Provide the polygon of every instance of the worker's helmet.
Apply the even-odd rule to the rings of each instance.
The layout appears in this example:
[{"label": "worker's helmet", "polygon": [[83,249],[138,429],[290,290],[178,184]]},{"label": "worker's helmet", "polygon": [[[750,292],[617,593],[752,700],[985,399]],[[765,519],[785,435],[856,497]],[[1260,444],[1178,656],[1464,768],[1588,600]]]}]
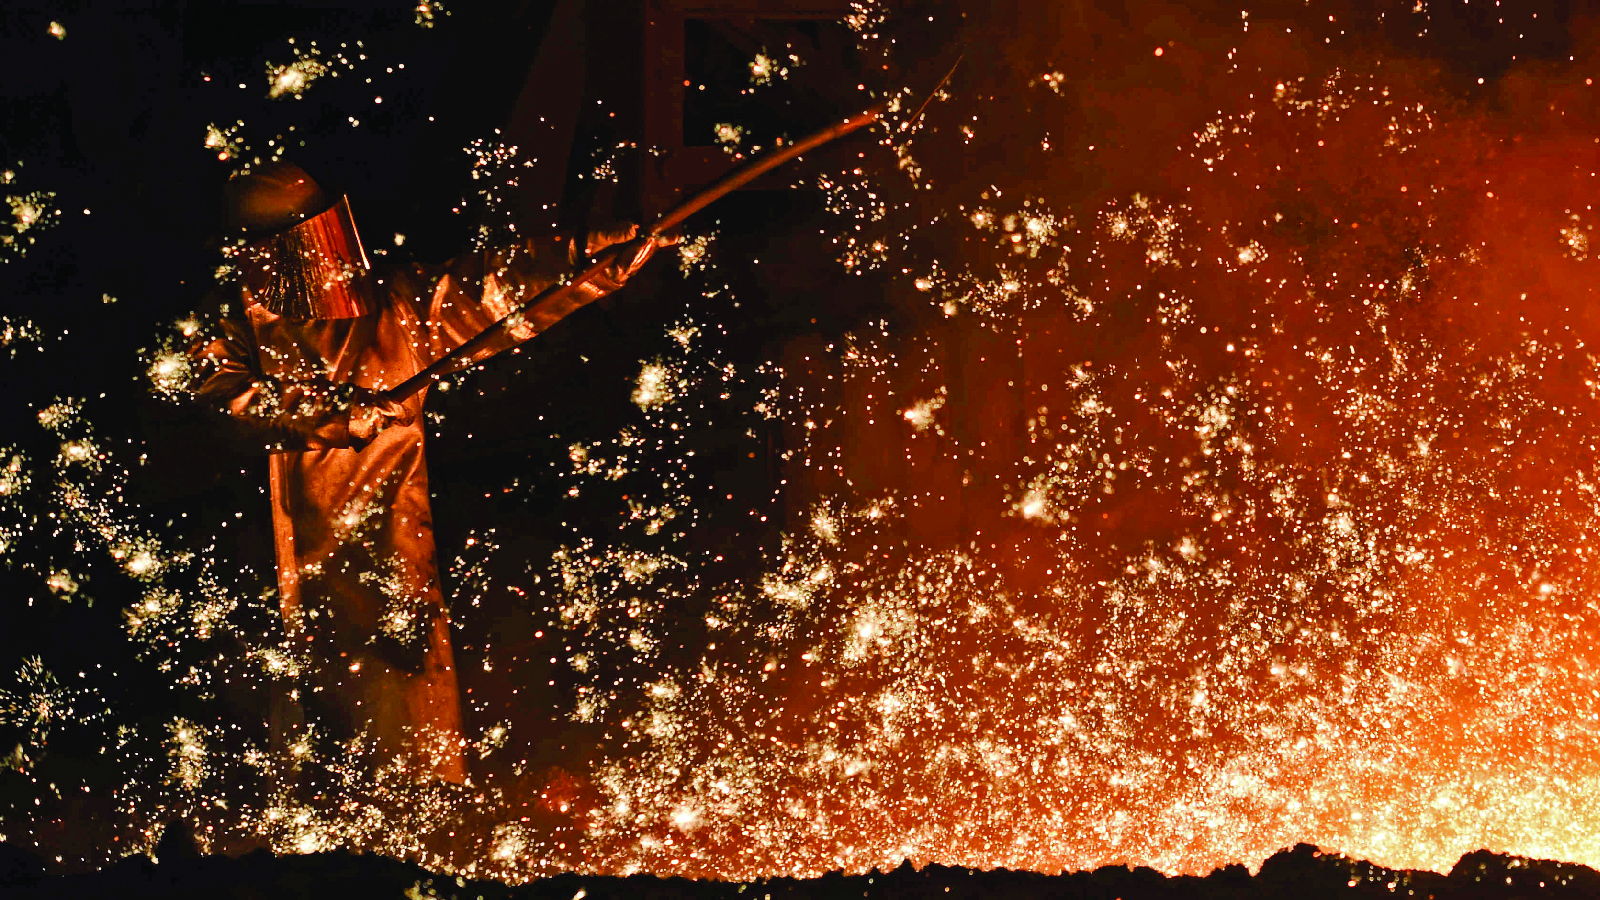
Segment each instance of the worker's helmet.
[{"label": "worker's helmet", "polygon": [[311,177],[296,165],[282,161],[256,166],[253,171],[233,177],[225,188],[225,217],[230,247],[248,302],[259,305],[275,315],[294,320],[351,318],[364,315],[373,309],[370,267],[352,218],[346,196],[334,202]]}]

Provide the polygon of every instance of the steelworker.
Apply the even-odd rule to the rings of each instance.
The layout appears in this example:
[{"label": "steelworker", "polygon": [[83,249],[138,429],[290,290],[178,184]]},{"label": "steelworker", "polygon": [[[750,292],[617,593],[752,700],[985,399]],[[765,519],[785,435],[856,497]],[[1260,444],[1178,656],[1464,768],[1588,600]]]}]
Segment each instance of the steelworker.
[{"label": "steelworker", "polygon": [[[300,168],[278,161],[228,182],[225,209],[243,304],[225,312],[220,331],[195,345],[201,368],[200,400],[246,426],[268,452],[280,608],[293,657],[306,662],[290,724],[274,723],[275,739],[307,726],[346,741],[365,730],[380,764],[398,763],[417,779],[465,780],[461,709],[446,612],[437,572],[424,448],[423,391],[398,404],[380,395],[489,326],[562,277],[586,254],[626,241],[603,276],[575,289],[571,309],[621,287],[665,239],[634,238],[635,227],[593,233],[582,246],[568,238],[534,239],[432,265],[371,266],[361,245],[346,198],[334,199]],[[502,330],[501,336],[456,366],[463,369],[533,336],[554,322],[531,319]]]}]

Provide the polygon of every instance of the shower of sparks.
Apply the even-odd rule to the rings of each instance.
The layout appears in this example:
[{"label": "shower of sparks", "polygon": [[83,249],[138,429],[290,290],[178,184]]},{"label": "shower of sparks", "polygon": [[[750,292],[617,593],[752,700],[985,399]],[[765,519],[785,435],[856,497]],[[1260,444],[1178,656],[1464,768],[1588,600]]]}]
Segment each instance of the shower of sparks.
[{"label": "shower of sparks", "polygon": [[240,121],[225,128],[220,128],[214,124],[207,124],[204,140],[205,148],[215,153],[218,160],[225,161],[235,158],[240,154],[241,148],[237,135],[244,123]]},{"label": "shower of sparks", "polygon": [[280,65],[268,63],[267,72],[269,83],[268,98],[276,99],[286,95],[299,99],[314,81],[328,71],[328,67],[313,55],[298,56],[292,63]]},{"label": "shower of sparks", "polygon": [[418,0],[414,10],[414,21],[416,25],[425,28],[433,28],[438,18],[450,16],[450,12],[440,0]]},{"label": "shower of sparks", "polygon": [[30,321],[0,316],[0,350],[4,351],[8,358],[15,358],[21,349],[31,346],[36,350],[41,350],[43,333],[39,327]]},{"label": "shower of sparks", "polygon": [[[58,222],[61,214],[53,204],[56,194],[49,191],[33,191],[26,194],[4,196],[5,205],[9,214],[9,221],[0,226],[0,259],[8,259],[23,255],[28,247],[37,242],[39,232],[46,230]],[[7,169],[5,183],[10,183],[14,178],[13,173]]]},{"label": "shower of sparks", "polygon": [[918,432],[925,431],[931,426],[937,426],[936,414],[945,404],[947,397],[947,392],[942,386],[935,395],[926,399],[915,402],[902,413],[905,420]]},{"label": "shower of sparks", "polygon": [[[1570,312],[1590,305],[1593,144],[1550,125],[1521,159],[1413,74],[1374,67],[1317,73],[1229,68],[1234,84],[1155,166],[1066,143],[1069,104],[1090,95],[1058,57],[1016,83],[1040,103],[1033,122],[989,123],[985,104],[955,87],[901,135],[820,178],[839,266],[900,298],[911,324],[874,321],[757,367],[728,362],[726,317],[737,304],[711,234],[678,244],[678,273],[701,295],[633,375],[627,427],[558,441],[561,496],[591,513],[519,582],[493,576],[505,536],[473,532],[450,567],[454,610],[536,615],[562,636],[548,658],[574,684],[567,716],[608,736],[585,773],[466,788],[427,782],[357,738],[331,750],[313,731],[276,754],[191,717],[116,733],[118,751],[160,771],[119,794],[138,850],[172,814],[302,854],[349,846],[512,881],[567,868],[739,878],[924,862],[1054,870],[1124,862],[1194,872],[1306,841],[1395,865],[1439,868],[1477,846],[1596,864],[1600,778],[1600,610],[1592,539],[1600,532],[1600,363]],[[200,697],[237,682],[290,691],[309,660],[280,630],[272,592],[228,569],[229,518],[217,520],[213,547],[185,549],[127,497],[128,451],[92,426],[90,400],[60,399],[0,452],[0,557],[41,585],[40,602],[92,603],[112,576],[137,588],[120,621],[142,656]],[[0,693],[0,725],[27,734],[21,766],[59,729],[100,720],[103,704],[29,660]],[[782,504],[716,491],[696,440],[715,430],[752,460],[774,433]],[[482,246],[512,236],[507,199],[525,160],[488,138],[468,146]],[[188,346],[215,323],[191,315],[163,330],[137,361],[153,394],[183,401],[197,374]],[[269,72],[269,97],[297,96],[330,69],[312,47]],[[10,197],[6,249],[50,223],[51,194]],[[389,589],[384,626],[402,640],[417,622],[408,598],[378,559],[364,576]],[[731,506],[752,533],[710,552],[691,539]],[[868,46],[894,24],[884,4],[854,3],[847,23]],[[470,753],[500,762],[519,726],[478,722]],[[243,157],[239,126],[206,127],[205,150],[227,160]],[[30,323],[0,318],[0,344],[12,354],[42,339]],[[1026,161],[962,181],[980,152]],[[1243,14],[1230,41],[1266,40],[1270,27]],[[1083,170],[1116,170],[1115,191],[1082,188]],[[320,779],[314,806],[285,787],[306,772]],[[573,827],[563,835],[523,814],[532,802]],[[786,75],[765,53],[750,65],[752,83]],[[446,851],[426,839],[454,827],[471,837]],[[722,123],[716,140],[735,153],[743,128]],[[720,577],[729,547],[746,556],[738,576]],[[755,527],[771,514],[783,534],[763,543]],[[416,23],[429,27],[444,8],[422,2]]]},{"label": "shower of sparks", "polygon": [[[1443,123],[1428,88],[1400,76],[1341,73],[1245,95],[1198,132],[1187,150],[1190,185],[1094,199],[987,186],[942,215],[964,221],[994,252],[931,260],[896,213],[893,186],[846,171],[821,182],[842,218],[840,261],[853,273],[905,261],[908,287],[1014,356],[964,360],[966,388],[1025,411],[1022,438],[986,431],[951,399],[952,349],[874,328],[788,369],[765,411],[785,423],[790,498],[832,489],[751,583],[695,586],[706,605],[704,651],[693,667],[665,671],[650,611],[683,591],[674,568],[622,577],[610,574],[644,545],[593,534],[550,599],[580,607],[588,634],[570,664],[591,680],[580,718],[616,723],[629,737],[599,770],[590,836],[619,870],[737,875],[892,865],[902,858],[1054,870],[1126,861],[1191,872],[1305,839],[1400,864],[1440,868],[1482,842],[1534,855],[1585,859],[1595,824],[1580,812],[1600,773],[1592,764],[1598,695],[1586,645],[1596,622],[1583,588],[1599,473],[1584,449],[1596,376],[1578,338],[1546,325],[1464,351],[1425,324],[1472,313],[1461,291],[1499,264],[1461,166],[1390,164],[1446,156],[1473,140],[1470,122]],[[1304,154],[1334,144],[1393,179],[1391,212],[1341,220],[1352,193],[1296,197],[1321,179],[1352,177]],[[1536,254],[1585,261],[1575,195],[1556,189],[1515,206],[1516,215],[1559,215]],[[664,450],[713,402],[692,376],[628,440]],[[594,462],[604,448],[589,445],[572,473],[574,497],[593,479],[636,479]],[[1566,461],[1546,480],[1509,467],[1534,443]],[[1402,253],[1357,253],[1375,225]],[[670,355],[646,367],[640,386],[665,381]],[[881,469],[883,447],[903,449],[899,474]],[[1128,348],[1110,359],[1094,346],[1114,337]],[[1256,202],[1248,213],[1225,201],[1241,191]],[[1586,179],[1583,154],[1559,178]],[[1053,70],[1040,81],[1059,94],[1067,79]]]},{"label": "shower of sparks", "polygon": [[301,47],[293,37],[287,40],[293,49],[294,59],[286,64],[267,63],[268,99],[278,99],[288,95],[298,100],[315,81],[324,76],[335,77],[354,68],[357,63],[366,59],[363,43],[343,44],[327,59],[314,40]]},{"label": "shower of sparks", "polygon": [[473,240],[474,249],[503,245],[517,239],[517,229],[509,199],[517,187],[520,170],[531,167],[532,162],[519,154],[519,147],[499,141],[479,138],[462,149],[473,160],[468,174],[474,183],[475,195],[461,200],[462,208],[475,208],[478,225]]},{"label": "shower of sparks", "polygon": [[711,234],[686,237],[679,242],[676,248],[678,252],[680,270],[685,276],[694,271],[704,271],[709,262],[709,253],[716,236]]},{"label": "shower of sparks", "polygon": [[781,59],[763,50],[755,56],[749,64],[750,82],[751,86],[760,86],[769,84],[775,80],[787,80],[792,70],[804,64],[798,55],[791,53]]},{"label": "shower of sparks", "polygon": [[865,39],[871,39],[876,37],[875,29],[883,25],[888,18],[885,5],[875,0],[852,0],[850,6],[852,11],[843,18],[846,25]]},{"label": "shower of sparks", "polygon": [[677,381],[672,370],[660,361],[643,364],[632,397],[634,403],[644,409],[655,409],[670,403],[674,398]]},{"label": "shower of sparks", "polygon": [[27,747],[37,750],[45,747],[52,732],[59,728],[91,725],[104,717],[107,712],[95,692],[85,688],[66,687],[44,665],[40,658],[34,657],[26,661],[14,677],[15,688],[0,689],[0,727],[14,727],[25,731]]},{"label": "shower of sparks", "polygon": [[714,140],[726,152],[730,154],[738,152],[744,136],[744,128],[731,123],[719,123],[714,126],[713,132]]}]

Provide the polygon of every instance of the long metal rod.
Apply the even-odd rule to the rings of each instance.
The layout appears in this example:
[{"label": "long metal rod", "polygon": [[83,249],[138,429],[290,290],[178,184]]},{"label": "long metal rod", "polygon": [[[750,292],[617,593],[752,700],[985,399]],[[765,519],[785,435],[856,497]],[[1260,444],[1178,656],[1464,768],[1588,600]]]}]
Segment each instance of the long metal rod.
[{"label": "long metal rod", "polygon": [[944,76],[932,91],[928,93],[914,115],[901,123],[900,130],[903,131],[915,125],[926,110],[928,106],[950,80],[959,64],[964,58],[965,52],[963,49]]},{"label": "long metal rod", "polygon": [[[568,280],[545,288],[518,308],[404,381],[382,393],[385,398],[398,402],[405,400],[439,377],[454,363],[471,355],[495,338],[510,322],[530,319],[554,322],[583,304],[575,296],[575,289],[600,275],[613,261],[619,248],[613,246],[597,258],[591,265]],[[644,238],[654,239],[671,231],[692,215],[716,200],[796,157],[877,120],[885,108],[879,105],[814,133],[788,146],[779,147],[732,170],[707,187],[665,213],[645,233]]]}]

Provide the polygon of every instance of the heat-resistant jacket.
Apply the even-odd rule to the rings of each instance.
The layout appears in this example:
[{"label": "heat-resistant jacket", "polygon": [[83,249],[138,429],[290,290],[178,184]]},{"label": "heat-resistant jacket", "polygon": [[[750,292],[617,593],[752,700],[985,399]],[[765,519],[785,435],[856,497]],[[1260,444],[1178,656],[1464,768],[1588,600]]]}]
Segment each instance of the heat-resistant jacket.
[{"label": "heat-resistant jacket", "polygon": [[[294,321],[276,316],[244,295],[244,306],[194,349],[205,373],[197,391],[202,401],[237,418],[270,452],[271,497],[280,601],[288,638],[309,669],[298,690],[305,718],[327,733],[349,737],[365,729],[384,764],[397,760],[420,775],[460,782],[464,776],[461,713],[446,612],[438,580],[424,452],[423,391],[404,402],[412,422],[384,428],[364,444],[350,433],[352,385],[378,391],[394,386],[476,334],[572,269],[577,256],[571,240],[547,239],[465,256],[441,265],[378,266],[371,271],[375,310],[357,318]],[[456,368],[471,365],[542,331],[576,308],[617,287],[650,255],[648,247],[604,276],[541,302],[526,319]]]}]

